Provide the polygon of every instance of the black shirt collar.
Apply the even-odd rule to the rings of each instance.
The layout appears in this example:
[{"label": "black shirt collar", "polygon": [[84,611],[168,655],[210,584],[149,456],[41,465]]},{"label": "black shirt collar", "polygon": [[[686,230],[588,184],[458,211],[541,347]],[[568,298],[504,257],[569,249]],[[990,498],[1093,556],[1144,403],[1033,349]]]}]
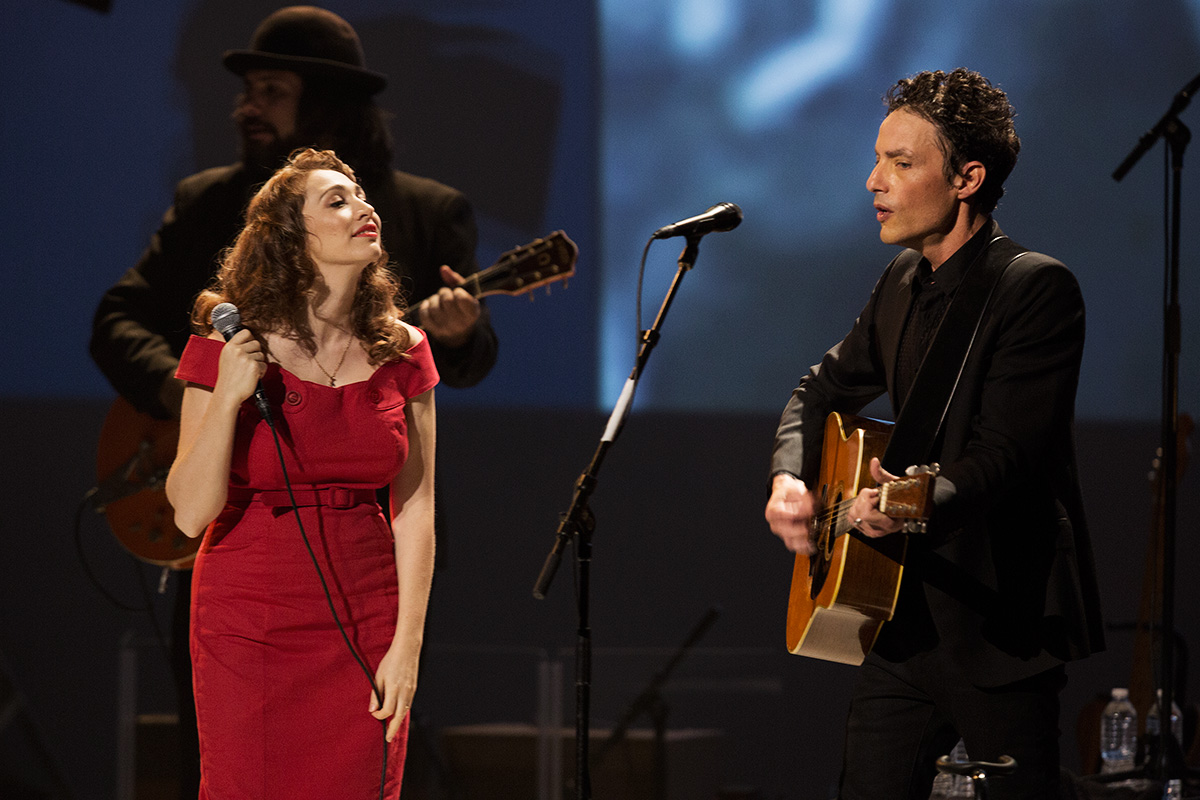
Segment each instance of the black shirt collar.
[{"label": "black shirt collar", "polygon": [[963,245],[934,272],[928,259],[921,257],[912,286],[914,293],[927,289],[933,289],[952,297],[971,264],[997,235],[1001,235],[998,226],[990,217],[977,233]]}]

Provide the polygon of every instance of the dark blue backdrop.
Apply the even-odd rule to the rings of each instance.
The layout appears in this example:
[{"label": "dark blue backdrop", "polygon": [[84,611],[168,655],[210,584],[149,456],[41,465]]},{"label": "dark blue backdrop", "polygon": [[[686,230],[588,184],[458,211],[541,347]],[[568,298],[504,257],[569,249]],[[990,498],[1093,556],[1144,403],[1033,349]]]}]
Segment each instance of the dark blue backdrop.
[{"label": "dark blue backdrop", "polygon": [[[501,297],[492,303],[503,345],[501,363],[486,383],[468,392],[442,392],[443,403],[609,409],[634,360],[635,274],[642,246],[651,230],[722,200],[737,202],[747,215],[740,229],[705,239],[697,267],[686,279],[638,395],[637,408],[776,411],[802,370],[845,331],[892,249],[879,243],[865,187],[883,91],[897,78],[923,68],[976,67],[1011,93],[1025,147],[997,216],[1013,238],[1061,258],[1078,273],[1089,307],[1089,339],[1078,408],[1083,418],[1152,419],[1158,414],[1163,249],[1161,144],[1119,185],[1109,174],[1200,66],[1200,1],[1053,2],[889,0],[614,0],[592,3],[340,0],[328,4],[361,30],[370,64],[393,77],[381,103],[394,112],[401,166],[460,186],[475,200],[482,224],[481,262],[547,231],[563,227],[582,247],[578,275],[569,288],[535,304]],[[0,396],[107,397],[112,393],[86,356],[88,325],[97,296],[136,259],[166,206],[175,180],[197,168],[233,160],[234,139],[227,115],[238,81],[219,67],[219,51],[245,45],[255,24],[275,3],[234,0],[117,0],[106,15],[63,0],[39,0],[8,16],[0,34],[5,89],[0,131],[12,201],[0,225],[0,254],[9,280],[3,330],[22,344],[8,349]],[[1195,407],[1200,391],[1196,354],[1200,340],[1200,222],[1193,177],[1184,195],[1182,407]],[[645,296],[648,317],[662,300],[678,251],[673,241],[652,247]]]},{"label": "dark blue backdrop", "polygon": [[[561,569],[551,602],[536,604],[529,595],[558,519],[634,358],[635,267],[653,229],[724,200],[741,204],[747,219],[737,230],[707,237],[671,311],[620,445],[608,459],[597,495],[595,631],[600,648],[672,647],[712,602],[726,610],[704,645],[766,652],[758,664],[672,687],[673,725],[720,726],[728,733],[724,780],[763,787],[767,796],[820,797],[836,778],[850,669],[784,654],[782,620],[791,561],[761,521],[764,473],[776,416],[799,374],[845,331],[893,250],[880,244],[865,187],[884,91],[896,78],[924,68],[976,67],[1011,92],[1025,148],[997,217],[1014,239],[1057,256],[1077,271],[1089,305],[1089,338],[1080,393],[1080,454],[1107,620],[1119,624],[1135,618],[1150,499],[1143,476],[1157,439],[1162,283],[1162,145],[1119,185],[1108,175],[1200,67],[1200,0],[1085,2],[1081,0],[601,0],[339,0],[327,3],[361,31],[370,65],[393,78],[381,102],[394,112],[399,166],[458,185],[474,199],[481,223],[481,262],[552,229],[564,228],[582,247],[577,278],[547,298],[493,300],[501,362],[479,388],[440,391],[439,469],[451,536],[431,607],[430,661],[419,699],[435,725],[533,717],[532,670],[511,681],[499,652],[572,652],[570,573]],[[107,15],[66,0],[33,0],[6,11],[0,30],[0,143],[6,199],[0,218],[4,348],[0,372],[0,455],[7,491],[0,519],[0,681],[17,689],[16,721],[0,730],[0,783],[23,759],[36,774],[63,773],[79,799],[111,798],[118,779],[118,660],[130,636],[146,644],[138,686],[170,709],[169,683],[134,576],[144,581],[157,619],[168,617],[176,580],[153,596],[157,569],[132,564],[95,514],[72,515],[94,476],[94,442],[113,392],[86,356],[91,315],[98,297],[139,255],[183,174],[235,158],[229,111],[239,83],[219,66],[220,51],[246,45],[255,24],[278,4],[261,0],[114,0]],[[1182,408],[1196,413],[1200,391],[1200,219],[1194,153],[1184,183]],[[1065,732],[1093,694],[1128,681],[1130,630],[1117,627],[1107,653],[1074,666],[1062,709]],[[658,656],[622,678],[602,662],[597,671],[597,724],[610,724],[658,664]],[[651,248],[645,301],[648,324],[675,269],[678,240]],[[1178,564],[1197,563],[1195,470],[1182,486]],[[1197,582],[1179,585],[1181,635],[1195,647]],[[102,600],[84,570],[136,609],[125,611]],[[59,763],[59,771],[9,746],[14,740]],[[1078,750],[1067,735],[1068,767],[1079,770]]]}]

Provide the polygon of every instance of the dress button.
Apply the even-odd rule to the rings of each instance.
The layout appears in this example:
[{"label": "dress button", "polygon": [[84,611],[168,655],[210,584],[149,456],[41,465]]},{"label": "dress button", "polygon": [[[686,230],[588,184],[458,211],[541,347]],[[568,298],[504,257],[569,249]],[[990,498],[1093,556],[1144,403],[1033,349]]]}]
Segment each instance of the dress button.
[{"label": "dress button", "polygon": [[381,392],[377,389],[372,389],[368,391],[367,397],[370,403],[377,404],[381,401],[382,397]]},{"label": "dress button", "polygon": [[299,405],[302,399],[301,394],[297,391],[293,390],[288,392],[285,397],[285,402],[291,405]]}]

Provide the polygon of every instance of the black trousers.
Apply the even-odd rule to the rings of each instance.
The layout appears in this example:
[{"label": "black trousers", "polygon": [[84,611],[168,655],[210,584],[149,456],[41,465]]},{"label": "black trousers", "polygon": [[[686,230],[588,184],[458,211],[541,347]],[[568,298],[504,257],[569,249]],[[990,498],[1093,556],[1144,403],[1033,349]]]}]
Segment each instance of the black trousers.
[{"label": "black trousers", "polygon": [[860,669],[848,719],[845,752],[839,795],[840,800],[928,800],[936,772],[936,758],[949,753],[961,736],[971,760],[995,761],[1008,754],[1018,761],[1013,776],[988,778],[991,800],[1059,800],[1059,694],[1067,679],[1061,666],[1006,686],[982,688],[974,686],[938,652],[919,654],[900,663],[890,663],[872,653]]}]

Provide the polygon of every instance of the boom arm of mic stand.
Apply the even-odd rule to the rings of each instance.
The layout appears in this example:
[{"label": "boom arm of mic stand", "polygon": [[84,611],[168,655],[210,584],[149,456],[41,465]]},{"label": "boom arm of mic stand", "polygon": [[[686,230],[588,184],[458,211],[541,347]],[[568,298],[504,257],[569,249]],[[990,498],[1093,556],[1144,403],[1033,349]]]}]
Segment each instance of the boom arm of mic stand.
[{"label": "boom arm of mic stand", "polygon": [[552,548],[546,558],[533,590],[533,596],[539,600],[544,599],[561,562],[563,550],[568,542],[582,529],[590,532],[595,523],[587,504],[596,484],[596,475],[609,443],[602,441],[588,468],[576,481],[574,494],[570,508],[561,517]]},{"label": "boom arm of mic stand", "polygon": [[593,766],[598,765],[607,753],[624,738],[628,730],[639,714],[650,709],[661,700],[661,690],[678,664],[704,635],[720,615],[721,607],[713,606],[706,613],[660,671],[654,675],[650,682],[642,692],[628,707],[614,727],[608,738],[595,754]]},{"label": "boom arm of mic stand", "polygon": [[1149,149],[1153,146],[1158,139],[1169,132],[1173,123],[1190,102],[1191,98],[1200,87],[1200,75],[1196,75],[1175,97],[1170,108],[1156,124],[1140,138],[1137,144],[1112,174],[1114,180],[1120,182],[1123,178]]}]

